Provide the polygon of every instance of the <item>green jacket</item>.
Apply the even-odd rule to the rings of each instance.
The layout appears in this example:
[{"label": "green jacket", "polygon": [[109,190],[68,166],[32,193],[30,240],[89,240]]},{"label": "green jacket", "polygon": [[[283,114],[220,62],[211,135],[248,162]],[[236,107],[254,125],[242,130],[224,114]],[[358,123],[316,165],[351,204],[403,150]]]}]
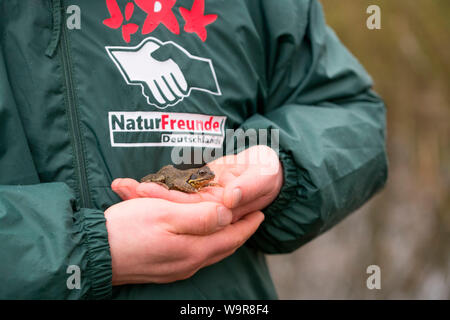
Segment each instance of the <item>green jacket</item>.
[{"label": "green jacket", "polygon": [[[284,253],[291,252],[330,228],[365,202],[384,185],[387,175],[385,144],[385,111],[383,102],[371,89],[371,78],[326,25],[320,4],[315,0],[192,0],[128,1],[78,0],[75,8],[67,0],[0,0],[0,253],[0,298],[64,299],[107,298],[138,299],[271,299],[277,297],[263,253]],[[284,184],[278,198],[264,210],[266,219],[254,236],[232,256],[200,271],[188,280],[167,284],[128,285],[117,287],[111,286],[111,260],[103,211],[121,200],[110,188],[112,180],[119,177],[139,178],[171,162],[171,151],[176,146],[216,148],[223,144],[224,129],[279,129],[279,153],[284,169]],[[80,267],[82,288],[69,290],[66,284],[72,264]]]}]

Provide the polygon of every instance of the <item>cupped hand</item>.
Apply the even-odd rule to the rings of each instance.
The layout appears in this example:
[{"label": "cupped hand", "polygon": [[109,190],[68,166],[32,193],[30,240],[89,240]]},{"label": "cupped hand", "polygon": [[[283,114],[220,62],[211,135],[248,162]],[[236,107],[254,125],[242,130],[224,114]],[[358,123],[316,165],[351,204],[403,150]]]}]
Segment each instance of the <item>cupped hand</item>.
[{"label": "cupped hand", "polygon": [[112,206],[105,211],[106,224],[112,261],[112,279],[113,285],[118,285],[134,283],[167,283],[188,278],[202,268],[217,262],[234,253],[257,229],[264,218],[263,214],[257,211],[247,215],[238,222],[231,224],[232,214],[230,210],[215,202],[207,202],[183,204],[176,203],[161,199],[148,199],[142,198],[125,201]]},{"label": "cupped hand", "polygon": [[208,166],[213,170],[216,176],[215,181],[221,186],[207,187],[196,193],[185,193],[174,190],[169,190],[155,183],[140,183],[132,179],[117,179],[112,182],[112,189],[124,200],[139,198],[158,198],[180,203],[197,203],[207,201],[218,202],[233,210],[233,222],[238,220],[243,216],[251,212],[263,209],[275,200],[280,191],[283,181],[283,170],[277,154],[274,150],[266,146],[254,146],[236,155],[229,155],[210,162]]}]

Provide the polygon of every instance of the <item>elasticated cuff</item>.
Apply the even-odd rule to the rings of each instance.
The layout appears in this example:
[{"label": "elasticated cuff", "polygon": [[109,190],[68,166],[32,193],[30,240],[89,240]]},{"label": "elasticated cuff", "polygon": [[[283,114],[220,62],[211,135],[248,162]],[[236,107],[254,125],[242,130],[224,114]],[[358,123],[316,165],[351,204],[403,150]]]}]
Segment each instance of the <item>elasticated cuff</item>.
[{"label": "elasticated cuff", "polygon": [[298,176],[297,171],[292,155],[280,149],[279,158],[282,164],[283,168],[283,185],[277,198],[268,206],[262,210],[265,215],[266,220],[277,214],[282,211],[288,207],[290,202],[295,201],[297,188],[298,188],[298,181],[297,183]]},{"label": "elasticated cuff", "polygon": [[88,297],[90,299],[110,299],[112,292],[112,269],[110,249],[108,240],[108,236],[106,228],[106,220],[102,211],[91,209],[82,209],[83,225],[84,230],[87,236],[86,244],[88,257],[87,276],[90,280],[91,284],[91,288]]}]

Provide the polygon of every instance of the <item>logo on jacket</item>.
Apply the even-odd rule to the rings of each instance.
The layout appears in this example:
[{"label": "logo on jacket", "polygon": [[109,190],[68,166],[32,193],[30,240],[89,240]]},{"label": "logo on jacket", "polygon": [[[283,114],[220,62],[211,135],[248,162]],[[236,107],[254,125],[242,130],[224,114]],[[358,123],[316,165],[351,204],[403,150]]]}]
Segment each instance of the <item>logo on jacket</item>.
[{"label": "logo on jacket", "polygon": [[113,46],[109,46],[105,47],[109,55],[121,73],[127,84],[141,86],[143,94],[149,104],[161,109],[175,105],[190,95],[192,91],[197,90],[216,95],[221,95],[214,68],[211,60],[190,54],[186,49],[171,41],[164,42],[152,37],[144,39],[139,45],[133,47]]},{"label": "logo on jacket", "polygon": [[[178,5],[182,1],[172,0],[104,0],[109,14],[102,22],[107,27],[116,31],[127,45],[141,35],[143,40],[135,41],[140,43],[134,46],[105,46],[106,51],[127,84],[141,89],[143,97],[148,104],[160,109],[175,105],[195,92],[213,95],[222,95],[211,59],[199,56],[176,41],[161,40],[151,35],[155,30],[164,29],[174,35],[180,35],[183,31],[190,34],[192,40],[206,42],[210,25],[217,20],[218,14],[206,14],[205,0],[191,0],[192,7],[185,9],[185,3]],[[173,113],[159,110],[157,111],[112,111],[108,113],[111,147],[172,147],[176,146],[220,148],[223,144],[226,116],[186,113]]]}]

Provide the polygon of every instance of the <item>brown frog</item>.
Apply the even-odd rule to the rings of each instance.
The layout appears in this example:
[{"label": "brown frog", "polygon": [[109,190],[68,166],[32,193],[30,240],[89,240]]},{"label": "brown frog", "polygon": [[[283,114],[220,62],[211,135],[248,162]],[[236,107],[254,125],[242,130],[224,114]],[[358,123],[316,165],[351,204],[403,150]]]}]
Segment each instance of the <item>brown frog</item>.
[{"label": "brown frog", "polygon": [[170,190],[177,190],[188,193],[194,193],[207,186],[214,186],[218,184],[211,182],[214,180],[215,176],[214,172],[206,165],[200,168],[196,168],[184,170],[177,169],[171,165],[163,166],[157,173],[147,175],[141,179],[141,182],[153,182],[161,185]]}]

